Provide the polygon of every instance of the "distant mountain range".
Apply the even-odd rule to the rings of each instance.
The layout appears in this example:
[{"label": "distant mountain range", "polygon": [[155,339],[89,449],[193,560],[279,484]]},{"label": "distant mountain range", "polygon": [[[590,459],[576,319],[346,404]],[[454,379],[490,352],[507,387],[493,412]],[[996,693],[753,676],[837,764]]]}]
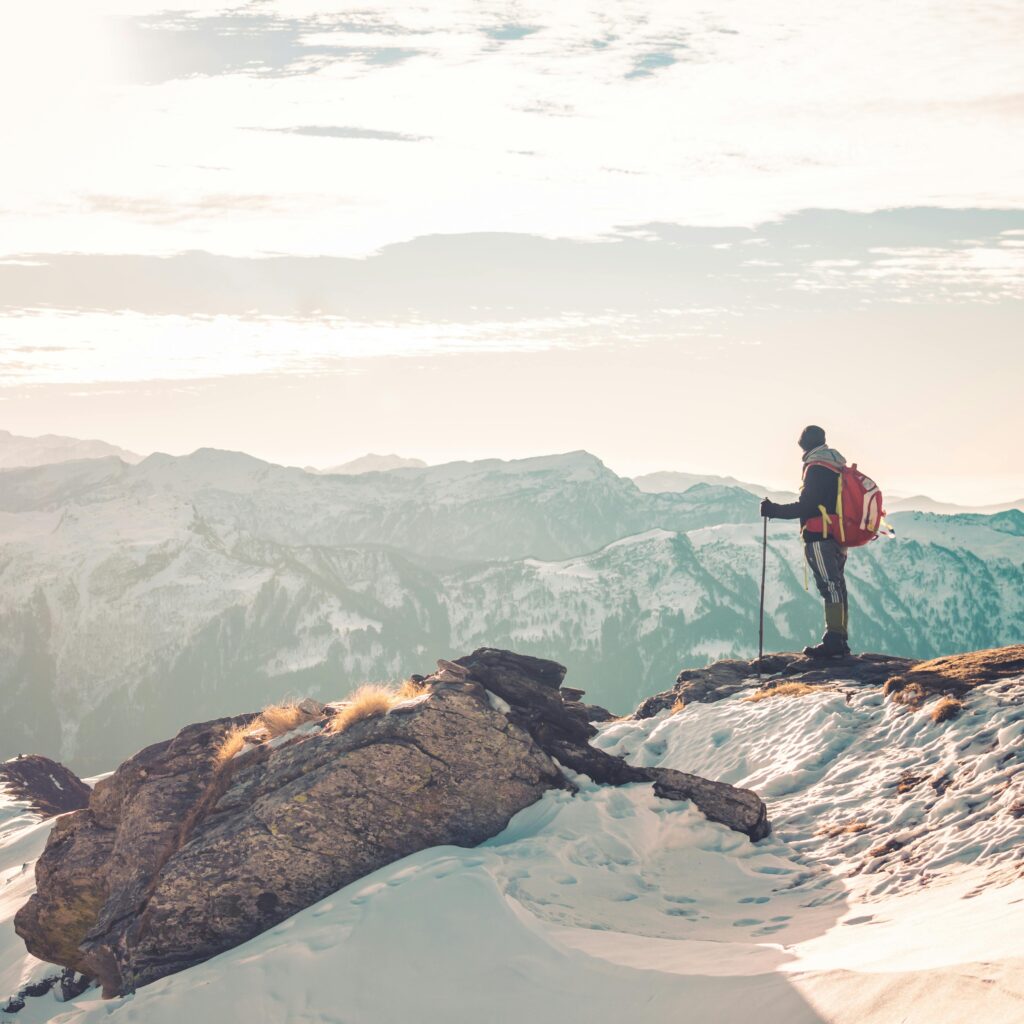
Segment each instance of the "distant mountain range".
[{"label": "distant mountain range", "polygon": [[[130,464],[142,461],[142,456],[103,441],[79,439],[54,435],[27,437],[0,430],[0,469],[36,466],[69,461],[115,456]],[[781,490],[727,476],[669,471],[659,471],[631,478],[644,493],[682,493],[697,485],[737,488],[761,498],[768,497],[777,502],[789,502],[796,499],[796,491]],[[949,514],[971,513],[992,514],[1014,509],[1024,510],[1024,498],[1007,502],[978,506],[968,506],[939,501],[925,495],[906,496],[887,491],[888,512],[921,511]],[[356,475],[414,468],[427,468],[428,464],[422,460],[393,454],[383,455],[370,453],[349,461],[323,469],[312,466],[303,467],[305,472],[320,475]]]},{"label": "distant mountain range", "polygon": [[99,440],[84,440],[56,435],[45,435],[37,437],[20,436],[0,429],[0,469],[35,466],[77,460],[115,456],[128,463],[135,463],[141,461],[142,456]]},{"label": "distant mountain range", "polygon": [[[744,489],[701,482],[682,493],[646,493],[585,452],[507,462],[490,460],[353,475],[323,475],[269,464],[243,454],[204,449],[185,457],[153,455],[134,466],[112,457],[0,472],[0,690],[5,696],[0,758],[28,749],[61,757],[81,770],[95,770],[190,721],[247,709],[290,693],[336,698],[360,682],[427,670],[436,654],[493,645],[546,654],[567,664],[590,698],[620,711],[669,684],[680,666],[755,651],[760,555],[757,499]],[[921,656],[1019,641],[1024,612],[1024,512],[992,516],[896,515],[897,538],[851,554],[854,646]],[[771,526],[766,637],[771,649],[800,646],[820,632],[818,596],[804,593],[801,549],[792,523]]]},{"label": "distant mountain range", "polygon": [[[796,500],[797,492],[773,490],[761,484],[745,482],[729,476],[702,475],[670,471],[661,471],[634,477],[634,481],[641,490],[652,493],[667,492],[684,492],[697,484],[737,487],[759,497],[767,497],[776,502],[790,502]],[[1015,509],[1024,511],[1024,498],[1014,501],[981,506],[967,506],[937,501],[925,495],[905,496],[892,493],[886,496],[886,508],[889,513],[904,511],[919,511],[943,514],[962,514],[966,513],[993,514]]]},{"label": "distant mountain range", "polygon": [[371,472],[385,472],[397,469],[426,467],[427,463],[422,460],[413,458],[406,458],[396,455],[379,455],[371,453],[345,463],[324,469],[311,471],[327,474],[342,474],[347,475]]},{"label": "distant mountain range", "polygon": [[642,491],[650,493],[683,492],[698,484],[733,487],[744,490],[760,498],[767,497],[774,501],[782,503],[796,500],[798,494],[794,491],[774,490],[760,484],[745,482],[730,476],[702,475],[671,471],[660,471],[635,477],[632,479]]}]

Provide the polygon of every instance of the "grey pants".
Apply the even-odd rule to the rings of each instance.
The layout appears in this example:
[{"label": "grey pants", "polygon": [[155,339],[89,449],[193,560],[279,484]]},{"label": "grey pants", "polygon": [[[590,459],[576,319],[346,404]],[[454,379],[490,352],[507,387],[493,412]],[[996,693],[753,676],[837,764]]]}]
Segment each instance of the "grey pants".
[{"label": "grey pants", "polygon": [[825,603],[826,629],[847,637],[848,599],[845,577],[846,549],[831,537],[823,540],[805,542],[805,556],[813,574],[817,588]]}]

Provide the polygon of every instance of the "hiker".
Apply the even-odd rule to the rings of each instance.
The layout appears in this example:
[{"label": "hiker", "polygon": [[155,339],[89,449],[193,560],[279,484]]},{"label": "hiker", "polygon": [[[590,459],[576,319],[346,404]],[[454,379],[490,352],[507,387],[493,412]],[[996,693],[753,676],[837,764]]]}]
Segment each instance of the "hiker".
[{"label": "hiker", "polygon": [[837,507],[839,491],[837,484],[847,460],[837,451],[827,446],[825,432],[820,426],[809,425],[802,432],[798,442],[803,452],[803,484],[797,501],[789,504],[778,504],[766,498],[761,502],[761,517],[777,519],[799,519],[805,548],[805,555],[824,603],[826,629],[820,644],[806,647],[803,653],[811,657],[824,658],[849,655],[848,636],[848,600],[844,571],[848,551],[830,526],[840,511]]}]

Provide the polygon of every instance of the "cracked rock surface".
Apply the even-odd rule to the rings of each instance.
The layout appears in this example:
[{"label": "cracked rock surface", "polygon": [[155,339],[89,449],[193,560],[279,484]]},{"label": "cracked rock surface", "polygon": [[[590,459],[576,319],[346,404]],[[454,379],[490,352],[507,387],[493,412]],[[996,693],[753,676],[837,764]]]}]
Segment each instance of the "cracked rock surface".
[{"label": "cracked rock surface", "polygon": [[561,694],[562,665],[484,648],[457,662],[439,662],[439,671],[425,679],[423,694],[336,733],[322,728],[329,720],[329,708],[321,720],[221,762],[216,752],[230,727],[251,720],[251,715],[188,726],[172,739],[142,750],[94,788],[88,807],[59,818],[37,867],[37,892],[16,916],[16,928],[33,954],[100,980],[107,995],[122,994],[232,948],[344,886],[395,860],[434,845],[474,846],[502,831],[512,817],[551,788],[569,788],[557,761],[606,783],[652,782],[659,797],[693,800],[709,817],[758,839],[768,831],[764,806],[755,793],[670,770],[636,768],[588,745],[595,731],[576,690]]}]

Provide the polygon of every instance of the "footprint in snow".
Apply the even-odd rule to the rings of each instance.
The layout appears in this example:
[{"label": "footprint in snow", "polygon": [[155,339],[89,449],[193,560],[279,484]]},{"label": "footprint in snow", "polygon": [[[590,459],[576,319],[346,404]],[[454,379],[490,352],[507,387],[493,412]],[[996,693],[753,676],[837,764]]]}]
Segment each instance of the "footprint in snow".
[{"label": "footprint in snow", "polygon": [[770,898],[765,896],[758,896],[756,897],[745,897],[738,900],[737,902],[741,904],[763,904],[768,903]]},{"label": "footprint in snow", "polygon": [[681,917],[688,919],[695,919],[698,915],[698,911],[679,907],[664,908],[663,913],[668,916]]},{"label": "footprint in snow", "polygon": [[333,911],[334,905],[331,901],[318,907],[313,911],[312,916],[317,918],[325,915]]},{"label": "footprint in snow", "polygon": [[764,924],[763,919],[740,919],[733,922],[733,927],[749,927]]},{"label": "footprint in snow", "polygon": [[666,894],[662,897],[665,901],[677,904],[696,904],[696,899],[683,895],[674,895]]},{"label": "footprint in snow", "polygon": [[787,924],[781,923],[783,924],[769,925],[757,930],[754,934],[760,936],[772,934],[786,928]]},{"label": "footprint in snow", "polygon": [[620,798],[609,801],[608,813],[611,818],[619,820],[629,818],[635,816],[635,809],[632,803],[625,797]]},{"label": "footprint in snow", "polygon": [[353,905],[361,905],[365,903],[371,898],[386,888],[385,884],[378,884],[368,887],[362,890],[354,897],[349,901]]},{"label": "footprint in snow", "polygon": [[556,878],[555,881],[562,885],[573,885],[577,884],[577,880],[575,876],[569,875],[564,875]]}]

